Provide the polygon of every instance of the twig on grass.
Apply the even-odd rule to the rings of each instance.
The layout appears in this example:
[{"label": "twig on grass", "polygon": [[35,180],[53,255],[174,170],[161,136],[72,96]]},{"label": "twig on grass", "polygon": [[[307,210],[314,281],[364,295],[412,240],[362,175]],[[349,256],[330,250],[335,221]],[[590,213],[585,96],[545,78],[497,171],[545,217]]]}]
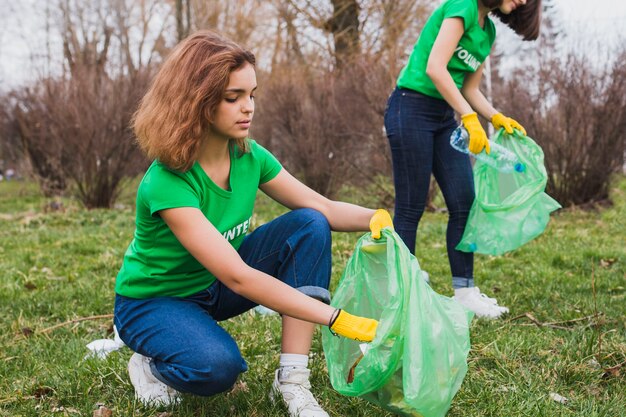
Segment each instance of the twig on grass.
[{"label": "twig on grass", "polygon": [[103,315],[97,315],[85,317],[74,319],[61,323],[55,325],[39,331],[37,333],[43,334],[44,333],[48,333],[56,329],[67,325],[89,320],[108,319],[113,318],[113,314],[105,314]]},{"label": "twig on grass", "polygon": [[605,315],[603,314],[605,313],[597,313],[597,312],[593,314],[588,316],[562,321],[545,323],[548,324],[553,325],[568,324],[572,324],[583,321],[587,321],[593,319],[597,319]]},{"label": "twig on grass", "polygon": [[570,327],[562,326],[565,324],[572,324],[588,320],[596,319],[603,315],[603,313],[595,313],[591,315],[579,318],[564,321],[550,322],[542,322],[536,319],[530,312],[526,312],[526,313],[516,316],[508,320],[508,322],[512,322],[523,318],[527,318],[529,320],[535,325],[540,328],[545,327],[558,329],[565,330],[571,330],[574,328]]}]

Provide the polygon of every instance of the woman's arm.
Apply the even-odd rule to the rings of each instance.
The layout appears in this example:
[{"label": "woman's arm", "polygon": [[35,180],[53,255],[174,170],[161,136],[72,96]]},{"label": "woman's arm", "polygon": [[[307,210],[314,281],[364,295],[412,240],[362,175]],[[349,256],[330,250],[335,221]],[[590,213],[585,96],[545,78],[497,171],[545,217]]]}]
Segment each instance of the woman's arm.
[{"label": "woman's arm", "polygon": [[206,218],[199,209],[187,207],[163,210],[158,212],[183,246],[209,271],[225,285],[236,293],[255,302],[292,317],[310,322],[327,325],[336,309],[304,294],[269,275],[248,266],[232,246]]},{"label": "woman's arm", "polygon": [[461,92],[472,108],[476,110],[477,112],[488,120],[491,120],[493,116],[498,112],[488,101],[479,88],[484,68],[484,62],[477,70],[476,72],[468,74],[465,79]]},{"label": "woman's arm", "polygon": [[332,230],[339,231],[365,231],[369,230],[369,222],[376,211],[348,203],[330,200],[305,185],[294,177],[283,168],[276,177],[260,186],[261,190],[276,201],[291,209],[302,208],[312,208],[322,213],[328,221]]},{"label": "woman's arm", "polygon": [[461,92],[466,99],[476,111],[488,120],[490,120],[497,130],[501,127],[505,129],[507,133],[512,134],[514,128],[520,130],[525,136],[526,130],[516,121],[499,113],[486,98],[480,90],[480,82],[484,68],[484,62],[476,72],[466,76]]},{"label": "woman's arm", "polygon": [[462,115],[472,113],[473,109],[458,89],[452,77],[448,71],[447,66],[464,32],[463,18],[444,18],[439,32],[431,50],[428,60],[426,72],[439,92],[449,105],[457,112]]}]

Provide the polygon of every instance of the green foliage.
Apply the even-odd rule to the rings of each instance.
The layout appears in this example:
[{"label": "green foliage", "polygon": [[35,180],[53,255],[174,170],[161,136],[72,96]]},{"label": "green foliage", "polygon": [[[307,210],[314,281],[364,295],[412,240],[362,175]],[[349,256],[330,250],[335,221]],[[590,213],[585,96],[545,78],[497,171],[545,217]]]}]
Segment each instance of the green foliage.
[{"label": "green foliage", "polygon": [[[611,191],[615,206],[599,211],[568,210],[555,215],[544,235],[512,253],[499,257],[476,256],[477,284],[512,309],[509,317],[494,322],[475,320],[472,326],[472,344],[468,375],[448,415],[454,416],[618,416],[626,409],[625,381],[626,343],[626,250],[623,239],[626,228],[626,181],[623,177]],[[38,188],[29,183],[1,182],[0,191],[0,352],[0,416],[90,415],[102,403],[117,416],[156,416],[158,409],[146,409],[135,401],[125,366],[131,353],[127,348],[110,355],[106,360],[85,359],[87,343],[98,338],[111,337],[111,319],[91,319],[46,329],[75,319],[112,313],[114,280],[134,228],[132,191],[121,198],[122,206],[112,210],[83,210],[78,203],[65,199],[62,211],[45,212],[49,202],[38,194]],[[280,320],[251,312],[225,323],[226,329],[234,334],[250,367],[233,392],[209,398],[187,396],[174,412],[175,416],[285,416],[286,410],[267,399],[273,373],[278,361]],[[446,214],[426,212],[418,234],[417,255],[422,267],[430,273],[432,286],[441,294],[452,294],[445,244]],[[361,399],[344,397],[333,390],[327,377],[319,332],[314,341],[311,360],[314,391],[331,416],[386,416],[390,415]],[[359,233],[335,233],[333,246],[334,264],[332,286],[336,286]],[[260,194],[255,219],[257,226],[285,210]],[[569,399],[565,405],[550,398],[553,392]]]}]

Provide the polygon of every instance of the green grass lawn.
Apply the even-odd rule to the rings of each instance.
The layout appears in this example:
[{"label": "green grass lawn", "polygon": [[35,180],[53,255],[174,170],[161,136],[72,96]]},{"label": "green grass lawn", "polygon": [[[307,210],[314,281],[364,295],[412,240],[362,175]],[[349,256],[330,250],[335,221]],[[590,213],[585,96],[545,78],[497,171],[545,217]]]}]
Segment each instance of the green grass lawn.
[{"label": "green grass lawn", "polygon": [[[278,360],[279,338],[279,319],[249,312],[224,324],[236,337],[251,370],[242,376],[236,390],[210,398],[186,397],[180,406],[167,410],[145,409],[135,400],[125,367],[132,352],[126,347],[103,360],[85,359],[87,342],[111,336],[112,320],[105,318],[77,322],[45,330],[73,319],[113,313],[114,280],[133,231],[133,189],[126,192],[115,210],[84,210],[74,201],[64,200],[64,212],[46,212],[46,203],[32,183],[2,182],[0,186],[0,385],[0,416],[90,416],[101,404],[113,410],[113,416],[154,416],[165,410],[168,416],[286,416],[286,409],[271,403],[267,395]],[[626,416],[626,179],[620,178],[611,192],[615,206],[599,211],[568,210],[555,214],[543,236],[512,253],[500,257],[476,256],[476,283],[512,310],[506,318],[496,321],[474,320],[471,331],[472,343],[467,376],[453,403],[448,416]],[[418,258],[423,268],[430,273],[433,288],[444,295],[452,295],[445,245],[446,214],[426,213],[418,235]],[[391,415],[361,399],[344,397],[333,390],[326,374],[319,330],[313,343],[312,362],[314,392],[331,416],[384,416]],[[334,234],[334,287],[360,234]],[[254,223],[258,225],[281,213],[282,209],[260,196]],[[568,399],[566,405],[553,400],[552,392]],[[345,199],[357,201],[360,196],[350,195]]]}]

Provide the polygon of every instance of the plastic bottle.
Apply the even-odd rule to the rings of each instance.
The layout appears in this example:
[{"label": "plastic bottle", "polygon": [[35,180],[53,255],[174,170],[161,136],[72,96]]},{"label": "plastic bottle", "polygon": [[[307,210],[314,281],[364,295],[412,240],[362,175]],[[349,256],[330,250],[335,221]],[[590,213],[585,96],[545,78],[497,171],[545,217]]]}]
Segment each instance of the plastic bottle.
[{"label": "plastic bottle", "polygon": [[469,144],[469,135],[466,129],[461,125],[454,130],[450,138],[450,143],[453,148],[461,152],[466,153],[504,173],[515,172],[521,173],[525,171],[525,165],[519,160],[515,154],[502,146],[490,141],[490,152],[488,155],[484,149],[478,154],[471,153],[468,148]]}]

